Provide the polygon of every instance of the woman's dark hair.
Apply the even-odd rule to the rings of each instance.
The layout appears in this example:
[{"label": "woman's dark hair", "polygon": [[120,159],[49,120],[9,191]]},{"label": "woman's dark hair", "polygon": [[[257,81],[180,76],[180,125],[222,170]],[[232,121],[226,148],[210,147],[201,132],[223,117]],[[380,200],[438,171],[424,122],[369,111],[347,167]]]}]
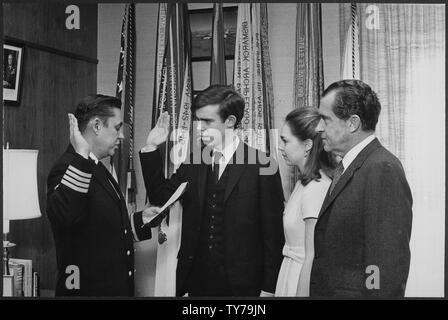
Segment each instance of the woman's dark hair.
[{"label": "woman's dark hair", "polygon": [[208,105],[212,105],[219,104],[219,114],[222,121],[226,120],[228,116],[233,115],[236,117],[235,129],[239,125],[244,114],[244,110],[245,104],[244,100],[239,94],[232,86],[217,85],[213,85],[197,94],[193,101],[191,109],[193,116],[195,113],[195,111],[199,109]]},{"label": "woman's dark hair", "polygon": [[301,108],[295,109],[288,114],[285,119],[285,122],[289,127],[293,135],[302,141],[309,139],[311,139],[313,143],[303,172],[300,172],[300,179],[303,185],[307,185],[310,181],[314,180],[318,181],[321,177],[319,170],[322,169],[326,174],[330,169],[330,161],[329,154],[324,151],[320,132],[316,132],[316,128],[321,118],[316,108],[312,107]]},{"label": "woman's dark hair", "polygon": [[92,118],[97,117],[101,119],[107,126],[108,124],[107,119],[114,116],[113,108],[121,109],[121,100],[115,97],[98,94],[94,95],[89,95],[85,97],[78,103],[74,114],[78,121],[78,126],[80,131],[83,132],[86,128],[87,124]]}]

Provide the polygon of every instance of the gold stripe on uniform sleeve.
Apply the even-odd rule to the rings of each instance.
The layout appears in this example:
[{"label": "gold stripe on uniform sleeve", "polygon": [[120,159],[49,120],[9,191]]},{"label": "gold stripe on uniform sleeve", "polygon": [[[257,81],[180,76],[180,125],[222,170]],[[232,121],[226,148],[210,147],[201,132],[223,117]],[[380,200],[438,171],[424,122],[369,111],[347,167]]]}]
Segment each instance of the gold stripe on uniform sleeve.
[{"label": "gold stripe on uniform sleeve", "polygon": [[68,167],[68,171],[69,170],[78,175],[85,178],[90,179],[92,175],[91,173],[86,173],[76,168],[71,165],[69,165]]},{"label": "gold stripe on uniform sleeve", "polygon": [[88,188],[82,188],[77,186],[73,184],[67,180],[65,179],[65,175],[64,177],[61,181],[61,183],[65,185],[73,190],[77,191],[78,192],[84,193],[88,193]]},{"label": "gold stripe on uniform sleeve", "polygon": [[90,183],[86,183],[80,182],[76,180],[69,176],[70,175],[65,174],[63,178],[64,179],[70,182],[78,187],[83,188],[89,189],[88,188]]},{"label": "gold stripe on uniform sleeve", "polygon": [[64,173],[67,175],[68,175],[78,181],[89,184],[91,179],[89,178],[85,178],[77,174],[70,170],[68,170]]}]

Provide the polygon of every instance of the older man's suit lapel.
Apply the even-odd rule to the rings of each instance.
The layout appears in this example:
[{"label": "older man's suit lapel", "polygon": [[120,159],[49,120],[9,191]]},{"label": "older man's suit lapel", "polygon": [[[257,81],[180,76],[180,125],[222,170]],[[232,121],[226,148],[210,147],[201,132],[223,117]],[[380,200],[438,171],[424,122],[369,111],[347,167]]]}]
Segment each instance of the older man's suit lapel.
[{"label": "older man's suit lapel", "polygon": [[363,163],[374,150],[381,146],[380,142],[375,138],[372,142],[367,145],[357,156],[354,160],[345,171],[336,185],[330,196],[328,189],[328,191],[321,209],[319,215],[319,219],[326,212],[328,208],[351,179],[355,171],[362,166]]}]

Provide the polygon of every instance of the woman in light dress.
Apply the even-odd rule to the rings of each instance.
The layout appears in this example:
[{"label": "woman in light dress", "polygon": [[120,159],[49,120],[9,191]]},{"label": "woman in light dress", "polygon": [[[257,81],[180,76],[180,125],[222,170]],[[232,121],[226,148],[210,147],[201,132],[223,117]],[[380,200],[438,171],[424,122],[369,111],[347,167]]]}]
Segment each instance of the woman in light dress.
[{"label": "woman in light dress", "polygon": [[309,107],[296,109],[289,113],[281,130],[281,143],[279,149],[287,165],[297,167],[300,173],[300,177],[285,207],[283,218],[285,237],[286,242],[283,251],[284,257],[278,277],[275,295],[280,297],[291,296],[309,296],[309,288],[310,276],[314,254],[314,230],[320,210],[332,180],[324,173],[329,167],[329,155],[324,151],[320,135],[315,129],[320,119],[316,108]]}]

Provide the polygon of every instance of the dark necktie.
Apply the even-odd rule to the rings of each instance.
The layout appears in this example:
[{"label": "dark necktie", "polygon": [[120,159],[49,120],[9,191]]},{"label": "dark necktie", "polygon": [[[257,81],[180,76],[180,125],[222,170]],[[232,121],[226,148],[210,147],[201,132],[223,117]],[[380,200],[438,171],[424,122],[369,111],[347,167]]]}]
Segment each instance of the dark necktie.
[{"label": "dark necktie", "polygon": [[341,160],[336,168],[334,173],[332,182],[330,186],[330,196],[333,191],[334,188],[340,179],[343,173],[344,169],[343,165],[342,160]]},{"label": "dark necktie", "polygon": [[214,175],[216,184],[219,180],[219,175],[220,167],[219,162],[223,155],[221,152],[217,151],[215,151],[214,153],[214,157],[213,168],[212,168]]}]

